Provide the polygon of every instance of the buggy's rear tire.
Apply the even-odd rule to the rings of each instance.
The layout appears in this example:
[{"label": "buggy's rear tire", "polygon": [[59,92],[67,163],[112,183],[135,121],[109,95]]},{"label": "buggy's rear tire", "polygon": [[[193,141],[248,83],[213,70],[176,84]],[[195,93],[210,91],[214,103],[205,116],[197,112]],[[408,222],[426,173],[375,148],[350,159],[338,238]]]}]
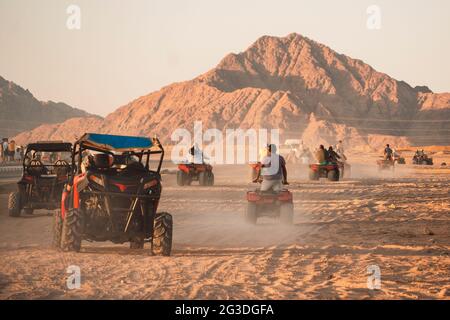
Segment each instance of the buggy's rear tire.
[{"label": "buggy's rear tire", "polygon": [[183,171],[179,170],[178,172],[177,170],[177,185],[179,186],[183,186],[187,184],[187,174]]},{"label": "buggy's rear tire", "polygon": [[60,210],[55,210],[53,216],[53,239],[52,243],[54,248],[60,249],[61,247],[61,242],[63,225],[63,221]]},{"label": "buggy's rear tire", "polygon": [[13,192],[9,194],[8,203],[8,208],[9,216],[14,217],[19,217],[21,212],[21,193],[19,192]]},{"label": "buggy's rear tire", "polygon": [[172,247],[173,223],[173,218],[169,213],[163,212],[158,214],[157,212],[154,220],[154,224],[152,242],[152,254],[155,255],[170,256]]},{"label": "buggy's rear tire", "polygon": [[282,203],[280,207],[280,220],[281,224],[286,225],[292,225],[293,223],[293,214],[294,208],[292,203]]},{"label": "buggy's rear tire", "polygon": [[332,170],[327,173],[327,177],[329,181],[339,181],[339,170]]},{"label": "buggy's rear tire", "polygon": [[63,251],[73,251],[77,252],[81,250],[81,245],[84,228],[84,221],[82,211],[78,209],[73,208],[66,211],[63,223],[62,233],[61,240],[61,247]]},{"label": "buggy's rear tire", "polygon": [[314,181],[315,181],[319,180],[319,172],[317,171],[313,171],[315,170],[310,169],[309,174],[309,180]]},{"label": "buggy's rear tire", "polygon": [[245,218],[246,223],[253,225],[255,225],[257,222],[257,207],[256,203],[252,202],[248,202],[246,211]]}]

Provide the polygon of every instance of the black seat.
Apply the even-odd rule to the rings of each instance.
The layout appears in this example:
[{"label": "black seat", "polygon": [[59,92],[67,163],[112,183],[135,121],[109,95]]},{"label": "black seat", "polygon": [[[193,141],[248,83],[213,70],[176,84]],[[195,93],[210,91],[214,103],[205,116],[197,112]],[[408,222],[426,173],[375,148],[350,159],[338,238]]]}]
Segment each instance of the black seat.
[{"label": "black seat", "polygon": [[29,165],[27,169],[28,174],[32,176],[38,176],[42,175],[46,173],[46,169],[40,160],[31,160]]},{"label": "black seat", "polygon": [[133,176],[140,175],[140,176],[144,175],[147,171],[142,163],[138,162],[131,162],[121,171],[119,175],[122,176]]},{"label": "black seat", "polygon": [[102,153],[94,155],[93,161],[93,165],[94,165],[96,169],[100,169],[100,170],[104,169],[108,169],[111,167],[113,160],[111,163],[110,159],[111,155]]}]

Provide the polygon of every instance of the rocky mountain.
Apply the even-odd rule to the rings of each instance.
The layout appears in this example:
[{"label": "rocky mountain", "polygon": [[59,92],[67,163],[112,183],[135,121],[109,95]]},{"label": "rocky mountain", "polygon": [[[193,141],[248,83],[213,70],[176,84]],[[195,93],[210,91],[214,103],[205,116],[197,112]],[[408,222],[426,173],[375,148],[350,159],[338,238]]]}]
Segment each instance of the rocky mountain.
[{"label": "rocky mountain", "polygon": [[[169,142],[172,131],[177,128],[192,130],[194,121],[199,120],[203,122],[203,128],[280,128],[283,138],[302,138],[316,144],[320,139],[326,143],[335,143],[337,139],[344,138],[351,147],[370,144],[376,141],[398,141],[403,144],[450,144],[450,93],[436,94],[426,87],[413,87],[402,81],[398,81],[362,62],[336,52],[324,45],[297,34],[291,34],[283,38],[267,36],[262,37],[242,53],[228,55],[212,70],[190,81],[175,83],[133,101],[107,116],[100,126],[91,127],[93,131],[121,134],[150,135],[158,134],[165,142]],[[26,135],[28,139],[39,137],[45,127]],[[68,124],[62,124],[58,129],[51,128],[60,135],[64,135]]]},{"label": "rocky mountain", "polygon": [[74,117],[86,117],[91,116],[87,112],[71,107],[65,103],[49,101],[43,102],[37,100],[30,91],[24,89],[11,81],[8,81],[0,76],[0,137],[12,137],[20,132],[30,130],[44,124],[49,124],[58,123]]},{"label": "rocky mountain", "polygon": [[48,124],[42,125],[30,131],[22,132],[14,138],[18,143],[24,145],[32,141],[37,141],[60,140],[72,142],[76,141],[84,132],[98,132],[94,129],[102,126],[103,120],[99,117],[79,117],[69,119],[62,123],[56,124]]}]

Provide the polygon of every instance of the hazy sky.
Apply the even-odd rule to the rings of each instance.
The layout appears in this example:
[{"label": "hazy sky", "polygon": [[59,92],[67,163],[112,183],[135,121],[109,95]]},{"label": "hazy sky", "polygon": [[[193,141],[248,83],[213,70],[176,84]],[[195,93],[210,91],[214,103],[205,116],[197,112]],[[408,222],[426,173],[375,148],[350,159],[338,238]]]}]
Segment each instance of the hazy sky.
[{"label": "hazy sky", "polygon": [[[284,36],[293,32],[307,36],[353,58],[360,58],[377,69],[412,85],[427,85],[436,92],[450,91],[450,0],[419,0],[339,0],[279,0],[275,1],[257,0],[181,0],[177,1],[165,0],[0,0],[0,75],[28,89],[40,100],[62,101],[93,113],[104,115],[140,96],[147,94],[175,81],[188,80],[214,67],[228,52],[242,52],[262,35]],[[70,30],[65,26],[69,16],[65,11],[70,4],[77,4],[81,10],[81,30]],[[367,7],[377,4],[381,10],[381,30],[367,29]]]}]

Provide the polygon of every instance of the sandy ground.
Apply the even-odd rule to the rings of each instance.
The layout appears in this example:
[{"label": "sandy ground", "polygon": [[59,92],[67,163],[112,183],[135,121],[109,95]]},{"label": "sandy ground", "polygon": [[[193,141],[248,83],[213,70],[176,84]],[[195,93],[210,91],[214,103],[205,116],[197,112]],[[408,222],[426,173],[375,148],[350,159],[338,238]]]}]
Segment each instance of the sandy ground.
[{"label": "sandy ground", "polygon": [[[399,166],[395,172],[378,174],[372,159],[364,164],[353,163],[352,178],[337,183],[306,181],[306,168],[290,168],[290,189],[294,192],[295,218],[293,227],[282,227],[276,220],[264,219],[255,227],[244,225],[242,215],[246,207],[245,192],[255,187],[248,183],[248,170],[246,166],[216,167],[216,185],[212,187],[177,187],[173,175],[164,175],[164,187],[160,210],[171,212],[174,217],[174,234],[173,255],[169,257],[150,257],[147,250],[129,250],[127,245],[83,242],[82,253],[63,253],[50,248],[52,219],[45,210],[19,218],[10,218],[6,211],[7,194],[13,187],[14,179],[0,179],[0,299],[207,299],[450,299],[450,168]],[[70,264],[81,267],[81,289],[69,290],[66,286],[66,269]],[[367,267],[377,265],[381,272],[381,289],[369,290]]]}]

